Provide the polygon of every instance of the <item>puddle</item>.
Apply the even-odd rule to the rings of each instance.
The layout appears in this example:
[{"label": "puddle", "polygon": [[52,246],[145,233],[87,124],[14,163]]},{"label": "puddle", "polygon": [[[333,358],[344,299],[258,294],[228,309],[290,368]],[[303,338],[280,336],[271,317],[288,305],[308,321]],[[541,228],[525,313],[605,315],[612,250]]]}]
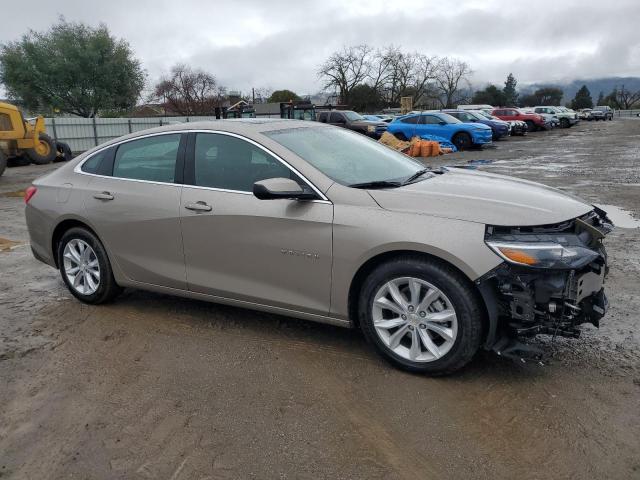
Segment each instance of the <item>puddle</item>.
[{"label": "puddle", "polygon": [[619,207],[612,205],[600,204],[596,204],[596,206],[607,212],[608,217],[609,217],[616,227],[630,229],[636,228],[640,228],[640,220],[634,217],[633,217],[632,213]]}]

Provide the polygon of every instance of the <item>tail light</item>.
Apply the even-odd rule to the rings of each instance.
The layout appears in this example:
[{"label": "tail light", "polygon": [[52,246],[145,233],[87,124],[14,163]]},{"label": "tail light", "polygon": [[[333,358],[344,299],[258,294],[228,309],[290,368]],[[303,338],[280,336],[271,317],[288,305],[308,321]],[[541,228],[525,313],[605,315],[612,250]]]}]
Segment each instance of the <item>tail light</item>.
[{"label": "tail light", "polygon": [[38,189],[34,186],[32,185],[30,186],[25,189],[24,200],[25,204],[28,204],[32,197],[36,194],[37,190]]}]

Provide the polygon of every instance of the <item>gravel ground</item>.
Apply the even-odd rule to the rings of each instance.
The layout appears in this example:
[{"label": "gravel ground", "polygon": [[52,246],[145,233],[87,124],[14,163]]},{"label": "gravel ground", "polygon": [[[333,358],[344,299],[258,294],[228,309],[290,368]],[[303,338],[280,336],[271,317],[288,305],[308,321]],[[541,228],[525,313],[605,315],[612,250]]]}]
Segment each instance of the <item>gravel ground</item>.
[{"label": "gravel ground", "polygon": [[[466,370],[449,378],[435,379],[396,371],[376,356],[358,332],[229,307],[129,290],[113,304],[97,307],[81,305],[66,290],[56,271],[31,258],[19,191],[33,179],[58,165],[10,168],[0,179],[0,472],[0,478],[255,479],[287,478],[410,479],[425,478],[640,479],[640,229],[624,211],[615,211],[619,223],[631,228],[618,228],[606,239],[612,263],[607,285],[611,307],[599,330],[588,326],[578,340],[539,340],[551,357],[545,365],[519,364],[482,352]],[[439,157],[432,165],[467,165],[471,161],[491,161],[478,168],[544,182],[579,195],[595,203],[617,206],[638,217],[640,213],[640,121],[618,119],[501,141],[494,148]]]}]

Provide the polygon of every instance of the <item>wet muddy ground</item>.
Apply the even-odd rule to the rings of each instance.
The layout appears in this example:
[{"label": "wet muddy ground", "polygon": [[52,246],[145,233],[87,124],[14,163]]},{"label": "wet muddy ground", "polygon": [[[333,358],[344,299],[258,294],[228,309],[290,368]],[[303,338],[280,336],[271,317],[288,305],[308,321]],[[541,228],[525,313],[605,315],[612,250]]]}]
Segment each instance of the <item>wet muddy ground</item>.
[{"label": "wet muddy ground", "polygon": [[113,304],[97,307],[84,306],[72,298],[54,270],[34,260],[30,254],[20,192],[31,180],[58,165],[10,168],[0,180],[0,478],[255,479],[287,478],[410,479],[444,478],[621,479],[640,478],[640,228],[633,228],[640,214],[640,120],[615,120],[500,141],[495,148],[440,157],[434,164],[469,165],[468,161],[489,160],[480,169],[541,181],[579,195],[594,203],[619,207],[626,228],[617,228],[607,240],[612,265],[607,284],[611,307],[599,330],[588,326],[578,340],[539,340],[551,357],[547,365],[519,364],[482,352],[461,374],[436,380],[394,370],[374,354],[358,332],[239,309],[129,290]]}]

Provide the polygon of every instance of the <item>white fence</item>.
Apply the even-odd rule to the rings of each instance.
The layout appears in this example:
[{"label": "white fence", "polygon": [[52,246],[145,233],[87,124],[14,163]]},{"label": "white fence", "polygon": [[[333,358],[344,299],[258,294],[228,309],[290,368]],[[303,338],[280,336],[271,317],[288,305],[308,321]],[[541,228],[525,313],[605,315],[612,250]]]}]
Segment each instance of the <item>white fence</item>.
[{"label": "white fence", "polygon": [[45,118],[46,132],[55,139],[69,144],[71,150],[75,153],[83,152],[109,140],[131,133],[155,127],[172,124],[208,120],[215,120],[215,116],[208,117],[160,117],[138,118],[71,118],[61,117]]}]

